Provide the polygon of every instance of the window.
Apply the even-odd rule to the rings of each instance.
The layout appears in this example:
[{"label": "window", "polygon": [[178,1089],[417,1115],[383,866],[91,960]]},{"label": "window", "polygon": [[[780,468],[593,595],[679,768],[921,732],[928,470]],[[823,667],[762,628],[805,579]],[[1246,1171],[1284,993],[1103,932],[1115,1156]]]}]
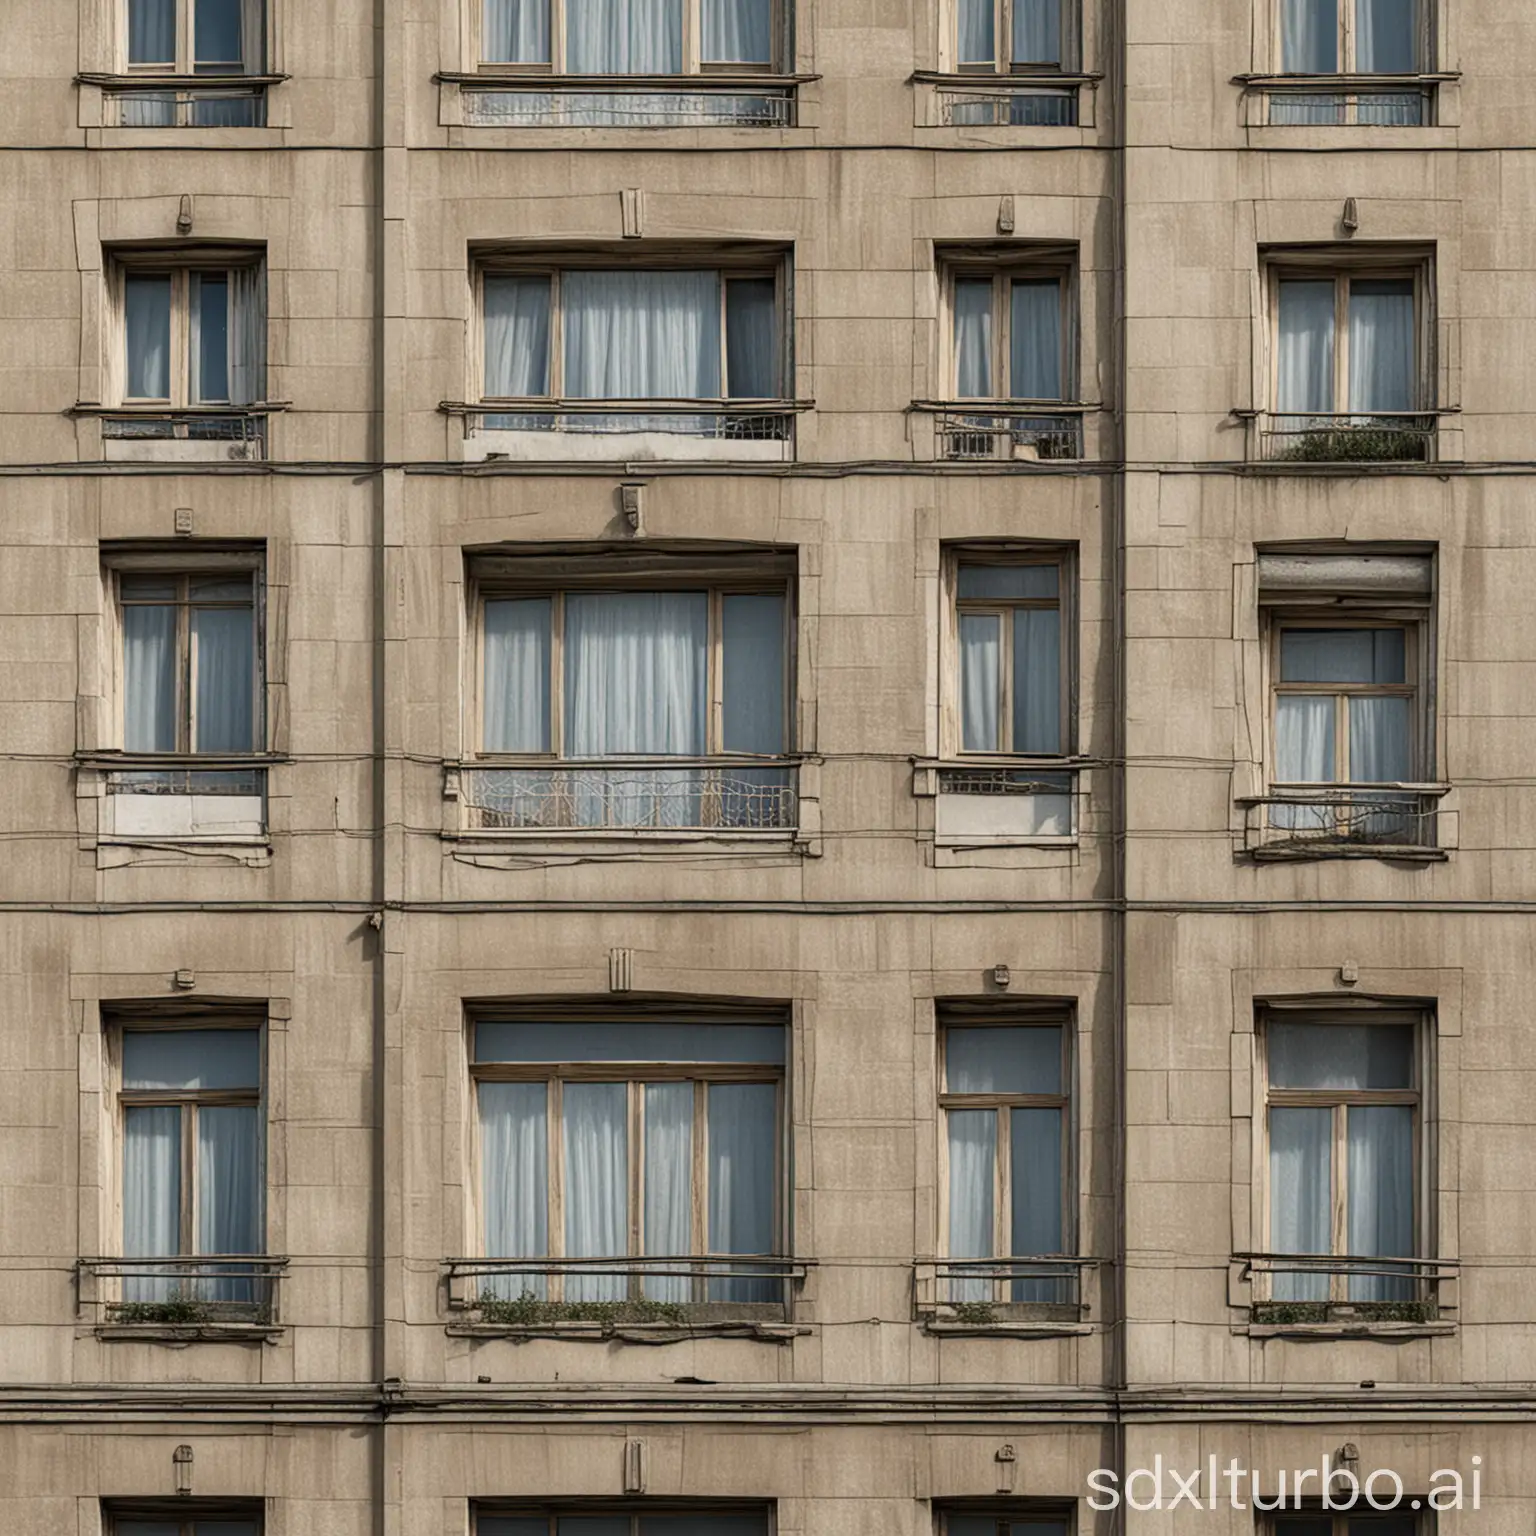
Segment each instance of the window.
[{"label": "window", "polygon": [[[1293,1516],[1274,1516],[1267,1521],[1265,1529],[1269,1536],[1425,1536],[1432,1529],[1431,1516],[1407,1513],[1359,1514],[1339,1514],[1317,1509]],[[1348,1496],[1341,1487],[1334,1498],[1341,1503]],[[1384,1503],[1385,1499],[1378,1493],[1378,1500]],[[1415,1506],[1423,1501],[1414,1500]]]},{"label": "window", "polygon": [[1281,72],[1287,74],[1368,74],[1411,75],[1422,69],[1424,23],[1417,0],[1278,0]]},{"label": "window", "polygon": [[166,126],[231,127],[259,126],[265,121],[264,94],[259,88],[218,89],[193,83],[199,76],[209,80],[262,75],[266,68],[266,12],[263,0],[122,0],[125,10],[125,58],[127,73],[157,79],[183,77],[187,83],[174,89],[132,90],[117,93],[118,122],[125,126]]},{"label": "window", "polygon": [[[1271,1015],[1264,1022],[1263,1041],[1267,1078],[1268,1197],[1272,1300],[1286,1302],[1327,1303],[1398,1303],[1415,1301],[1419,1293],[1415,1256],[1419,1254],[1420,1080],[1416,1024],[1400,1015],[1375,1018]],[[1310,1255],[1309,1264],[1285,1270],[1279,1258],[1285,1255]]]},{"label": "window", "polygon": [[146,253],[118,257],[116,277],[122,340],[120,398],[123,405],[182,411],[249,405],[260,402],[265,390],[265,277],[259,264],[232,266],[227,253],[184,264],[172,264]]},{"label": "window", "polygon": [[942,1112],[947,1170],[945,1185],[945,1254],[940,1299],[953,1303],[1068,1303],[1075,1299],[1071,1270],[1038,1260],[1067,1254],[1072,1231],[1068,1037],[1065,1022],[1014,1017],[980,1020],[951,1017],[942,1030]]},{"label": "window", "polygon": [[507,1513],[476,1512],[474,1536],[769,1536],[769,1519],[762,1509],[703,1509],[695,1505],[674,1509],[616,1509],[605,1511],[591,1507],[570,1513],[525,1508]]},{"label": "window", "polygon": [[1070,1524],[1065,1514],[1033,1514],[1014,1506],[983,1510],[947,1510],[942,1515],[941,1536],[1068,1536]]},{"label": "window", "polygon": [[676,75],[715,71],[734,73],[772,70],[780,63],[782,22],[775,0],[482,0],[479,60],[484,65],[577,74]]},{"label": "window", "polygon": [[568,269],[542,272],[482,271],[481,280],[483,327],[483,395],[484,399],[649,400],[775,400],[783,393],[785,328],[779,274],[772,266],[737,270]]},{"label": "window", "polygon": [[482,1297],[544,1301],[554,1306],[588,1303],[783,1305],[782,1141],[785,1034],[782,1022],[725,1014],[703,1020],[627,1017],[610,1013],[546,1021],[489,1015],[474,1022],[472,1057],[479,1133],[484,1252],[489,1260],[521,1260],[487,1276]]},{"label": "window", "polygon": [[542,585],[534,573],[504,584],[491,574],[480,582],[480,745],[482,757],[508,756],[583,764],[579,771],[502,770],[481,775],[480,787],[493,797],[483,824],[507,826],[777,828],[795,824],[792,768],[776,765],[790,745],[790,603],[783,576],[657,581],[608,573],[602,584]]},{"label": "window", "polygon": [[994,73],[1067,72],[1076,60],[1066,0],[954,0],[955,59],[959,72]]},{"label": "window", "polygon": [[206,1512],[194,1514],[187,1511],[184,1499],[179,1506],[147,1508],[143,1514],[126,1512],[112,1516],[107,1527],[108,1536],[261,1536],[262,1522],[259,1514],[229,1508],[209,1509],[203,1505]]},{"label": "window", "polygon": [[1422,460],[1429,456],[1433,437],[1425,320],[1426,271],[1421,264],[1356,272],[1275,265],[1271,270],[1271,300],[1274,317],[1274,412],[1268,457],[1304,460]]},{"label": "window", "polygon": [[123,1311],[134,1321],[153,1308],[168,1309],[160,1320],[205,1320],[209,1315],[238,1314],[264,1303],[263,1281],[251,1263],[192,1263],[190,1259],[260,1255],[264,1241],[264,1131],[262,1113],[262,1029],[255,1021],[187,1028],[127,1022],[118,1029],[123,1265]]}]

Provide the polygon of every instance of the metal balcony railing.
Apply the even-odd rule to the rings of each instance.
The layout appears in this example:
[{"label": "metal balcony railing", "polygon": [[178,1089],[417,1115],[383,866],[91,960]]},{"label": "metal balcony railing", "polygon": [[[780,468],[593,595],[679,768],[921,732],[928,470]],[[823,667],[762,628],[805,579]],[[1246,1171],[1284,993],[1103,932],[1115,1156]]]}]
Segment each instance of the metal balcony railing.
[{"label": "metal balcony railing", "polygon": [[544,406],[536,401],[514,407],[482,406],[466,411],[469,433],[496,431],[605,435],[657,433],[739,442],[786,442],[792,440],[794,412],[777,405],[743,405],[696,402],[674,405],[669,402],[583,402],[561,401]]},{"label": "metal balcony railing", "polygon": [[81,1311],[99,1325],[196,1328],[236,1325],[275,1325],[278,1315],[278,1291],[288,1260],[282,1257],[249,1255],[181,1256],[147,1258],[103,1257],[80,1259],[77,1265]]},{"label": "metal balcony railing", "polygon": [[170,440],[229,443],[232,457],[259,459],[263,457],[266,432],[266,412],[234,408],[213,410],[186,409],[144,410],[100,413],[103,439]]},{"label": "metal balcony railing", "polygon": [[1391,848],[1422,849],[1437,847],[1438,803],[1448,791],[1448,786],[1383,785],[1379,786],[1332,785],[1328,786],[1276,786],[1269,794],[1246,801],[1245,850],[1256,855],[1277,857],[1380,852]]},{"label": "metal balcony railing", "polygon": [[1295,463],[1350,463],[1431,462],[1435,456],[1437,418],[1433,412],[1374,412],[1370,413],[1292,414],[1269,414],[1261,420],[1258,433],[1259,457],[1265,461]]},{"label": "metal balcony railing", "polygon": [[946,460],[1074,461],[1084,457],[1082,410],[1056,410],[1036,404],[998,406],[991,403],[977,410],[947,409],[938,413],[935,425],[939,458]]},{"label": "metal balcony railing", "polygon": [[918,1313],[941,1320],[978,1323],[1019,1318],[1077,1319],[1084,1311],[1083,1272],[1097,1266],[1097,1259],[1060,1255],[973,1259],[920,1259],[914,1261],[915,1296]]},{"label": "metal balcony railing", "polygon": [[460,794],[466,805],[468,826],[482,830],[704,830],[785,832],[795,830],[798,817],[798,764],[789,762],[758,763],[719,759],[650,759],[592,760],[467,767],[460,771]]},{"label": "metal balcony railing", "polygon": [[495,87],[463,88],[463,114],[466,125],[516,127],[685,127],[708,126],[766,128],[791,126],[794,121],[794,87],[701,87],[691,82],[687,88],[637,89],[633,86],[611,85],[570,88],[533,85],[514,87],[499,82]]},{"label": "metal balcony railing", "polygon": [[1348,1322],[1431,1322],[1440,1318],[1443,1283],[1454,1280],[1459,1270],[1455,1261],[1370,1256],[1251,1253],[1236,1256],[1251,1287],[1251,1321],[1278,1325]]}]

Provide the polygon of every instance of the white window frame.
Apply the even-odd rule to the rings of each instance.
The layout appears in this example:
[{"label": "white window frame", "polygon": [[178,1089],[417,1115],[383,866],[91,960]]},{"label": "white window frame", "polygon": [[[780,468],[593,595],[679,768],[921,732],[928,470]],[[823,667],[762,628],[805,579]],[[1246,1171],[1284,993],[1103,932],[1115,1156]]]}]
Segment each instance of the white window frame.
[{"label": "white window frame", "polygon": [[958,350],[955,344],[956,286],[958,279],[993,278],[991,375],[994,385],[1005,380],[1010,387],[1002,393],[974,399],[1013,403],[1026,398],[1011,394],[1011,291],[1014,281],[1055,281],[1059,284],[1062,398],[1039,402],[1044,414],[1050,406],[1075,404],[1079,393],[1080,303],[1076,263],[1065,259],[1000,264],[995,261],[949,256],[943,260],[943,358],[944,400],[970,406],[974,397],[961,397],[958,392]]},{"label": "white window frame", "polygon": [[1080,68],[1081,26],[1078,0],[1059,0],[1061,11],[1061,60],[1054,62],[1015,61],[1011,58],[1013,29],[1013,0],[992,0],[994,11],[993,29],[995,56],[991,65],[961,62],[959,40],[959,0],[943,0],[945,60],[952,73],[988,78],[1000,75],[1018,77],[1071,75]]},{"label": "white window frame", "polygon": [[248,10],[255,5],[261,9],[260,26],[264,56],[258,69],[242,58],[240,69],[219,73],[198,69],[195,54],[195,0],[176,0],[176,58],[172,61],[132,63],[129,57],[129,0],[115,0],[120,38],[119,53],[121,72],[126,75],[141,75],[157,78],[176,76],[210,82],[249,77],[262,78],[266,73],[271,52],[272,9],[277,0],[241,0],[242,37],[247,36],[254,28],[248,17]]}]

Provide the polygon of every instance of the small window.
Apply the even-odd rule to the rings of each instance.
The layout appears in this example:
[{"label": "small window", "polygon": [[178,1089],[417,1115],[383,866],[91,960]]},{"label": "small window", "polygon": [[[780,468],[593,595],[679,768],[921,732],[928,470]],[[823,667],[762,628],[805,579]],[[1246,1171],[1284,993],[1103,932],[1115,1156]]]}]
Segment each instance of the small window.
[{"label": "small window", "polygon": [[161,1321],[246,1313],[264,1303],[263,1281],[250,1263],[193,1263],[189,1260],[260,1256],[264,1246],[263,1033],[258,1023],[165,1028],[127,1021],[117,1031],[120,1076],[119,1107],[123,1264],[122,1307],[130,1320],[144,1320],[157,1308],[167,1309]]},{"label": "small window", "polygon": [[483,329],[483,399],[488,400],[654,400],[677,401],[776,400],[783,394],[785,328],[780,272],[771,268],[732,270],[569,269],[542,272],[482,271],[481,278]]},{"label": "small window", "polygon": [[480,61],[483,66],[577,75],[674,75],[707,72],[768,72],[780,66],[782,21],[777,0],[544,0],[483,0],[480,12]]},{"label": "small window", "polygon": [[491,1264],[479,1302],[542,1302],[538,1316],[554,1320],[583,1303],[634,1303],[642,1320],[648,1309],[709,1304],[783,1309],[784,1299],[783,1107],[785,1036],[783,1024],[725,1017],[706,1023],[607,1017],[546,1022],[488,1016],[473,1024],[472,1066],[478,1119],[484,1251]]},{"label": "small window", "polygon": [[1075,67],[1074,29],[1067,0],[952,0],[954,60],[960,73],[1061,73]]},{"label": "small window", "polygon": [[953,1304],[1029,1303],[1062,1305],[1076,1300],[1072,1271],[1048,1261],[1069,1254],[1075,1225],[1071,1193],[1068,1034],[1065,1022],[1015,1018],[985,1022],[951,1021],[943,1027],[941,1106],[946,1166],[944,1251],[948,1262],[941,1270],[940,1300]]},{"label": "small window", "polygon": [[[1330,1305],[1346,1303],[1378,1307],[1418,1302],[1422,1295],[1416,1258],[1423,1253],[1420,1218],[1422,1157],[1420,1026],[1396,1014],[1365,1021],[1356,1016],[1271,1014],[1264,1020],[1263,1043],[1267,1081],[1266,1132],[1271,1302],[1315,1304],[1318,1320],[1327,1320]],[[1283,1256],[1307,1256],[1307,1263],[1287,1268]]]},{"label": "small window", "polygon": [[1029,270],[1002,272],[956,268],[951,277],[953,390],[955,399],[999,399],[1029,401],[1067,401],[1074,392],[1069,342],[1072,330],[1068,316],[1069,274],[1061,271]]},{"label": "small window", "polygon": [[259,265],[229,266],[226,258],[203,265],[171,265],[137,255],[117,261],[117,294],[121,332],[120,404],[174,411],[236,407],[258,403],[265,393],[265,273]]},{"label": "small window", "polygon": [[212,570],[202,573],[151,573],[123,570],[114,573],[121,628],[122,746],[128,753],[205,754],[245,754],[260,750],[262,726],[261,666],[256,624],[256,573],[249,570]]}]

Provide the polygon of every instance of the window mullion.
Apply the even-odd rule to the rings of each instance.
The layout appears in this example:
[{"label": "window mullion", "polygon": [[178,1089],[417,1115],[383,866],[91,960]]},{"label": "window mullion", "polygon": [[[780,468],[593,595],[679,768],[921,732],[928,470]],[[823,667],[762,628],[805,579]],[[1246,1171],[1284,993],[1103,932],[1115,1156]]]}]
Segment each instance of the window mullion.
[{"label": "window mullion", "polygon": [[999,73],[1008,73],[1012,63],[1011,46],[1011,8],[1012,0],[996,0],[994,19],[995,32],[994,65]]},{"label": "window mullion", "polygon": [[1350,278],[1341,275],[1335,282],[1335,348],[1334,411],[1339,414],[1348,414],[1352,403],[1349,396],[1349,306]]},{"label": "window mullion", "polygon": [[717,755],[724,752],[723,717],[723,643],[723,596],[719,588],[711,588],[708,593],[708,628],[706,661],[708,694],[709,699],[705,747],[706,755]]},{"label": "window mullion", "polygon": [[1015,750],[1017,730],[1013,717],[1015,636],[1016,610],[1003,607],[998,616],[999,652],[998,679],[998,696],[999,745],[1001,752],[1010,753]]},{"label": "window mullion", "polygon": [[[998,1258],[1012,1257],[1011,1185],[1012,1181],[1011,1158],[1011,1108],[1003,1104],[996,1109],[996,1194],[994,1224],[993,1255]],[[991,1282],[991,1299],[995,1301],[1007,1299],[1008,1291],[1005,1283],[995,1275]]]},{"label": "window mullion", "polygon": [[[690,1149],[692,1160],[690,1227],[692,1235],[690,1246],[692,1255],[701,1255],[710,1252],[708,1223],[708,1085],[702,1078],[693,1080],[693,1132]],[[695,1275],[688,1290],[694,1301],[708,1300],[707,1278]]]},{"label": "window mullion", "polygon": [[197,1167],[195,1152],[197,1128],[197,1106],[194,1100],[182,1102],[180,1115],[182,1182],[179,1221],[180,1231],[179,1252],[190,1255],[196,1251]]},{"label": "window mullion", "polygon": [[566,17],[564,0],[550,0],[550,67],[553,74],[562,74],[566,72]]},{"label": "window mullion", "polygon": [[195,750],[194,703],[196,694],[195,657],[189,595],[191,582],[184,577],[177,580],[176,625],[177,684],[178,697],[176,701],[176,750],[188,754]]},{"label": "window mullion", "polygon": [[[1333,1112],[1333,1229],[1331,1237],[1332,1251],[1335,1255],[1348,1255],[1348,1204],[1349,1196],[1347,1170],[1347,1106],[1336,1103]],[[1336,1267],[1330,1274],[1330,1298],[1335,1301],[1348,1300],[1348,1275]]]},{"label": "window mullion", "polygon": [[[548,388],[551,399],[563,398],[565,365],[564,352],[563,295],[560,269],[555,269],[550,274],[549,329],[549,371]],[[563,14],[563,7],[559,0],[551,0]]]},{"label": "window mullion", "polygon": [[1011,399],[1013,382],[1010,376],[1011,342],[1011,277],[999,273],[994,279],[993,307],[994,311],[994,329],[992,386],[994,398]]},{"label": "window mullion", "polygon": [[[632,1080],[627,1084],[627,1138],[629,1147],[628,1190],[628,1253],[636,1258],[645,1252],[645,1234],[643,1230],[645,1138],[645,1083]],[[643,1293],[641,1267],[632,1267],[625,1289],[630,1300],[637,1300]]]},{"label": "window mullion", "polygon": [[177,72],[186,75],[191,75],[194,71],[195,50],[194,19],[195,0],[177,0]]}]

